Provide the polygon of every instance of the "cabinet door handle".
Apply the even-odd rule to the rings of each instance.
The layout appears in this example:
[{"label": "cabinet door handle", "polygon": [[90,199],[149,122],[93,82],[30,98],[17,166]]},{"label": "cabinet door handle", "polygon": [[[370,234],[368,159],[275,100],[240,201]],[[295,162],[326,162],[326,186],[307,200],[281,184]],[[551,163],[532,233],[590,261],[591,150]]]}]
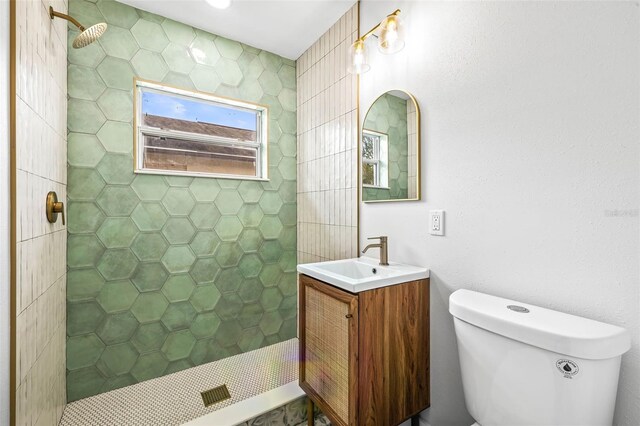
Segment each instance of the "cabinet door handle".
[{"label": "cabinet door handle", "polygon": [[346,313],[345,318],[350,319],[354,316],[351,314],[347,314]]}]

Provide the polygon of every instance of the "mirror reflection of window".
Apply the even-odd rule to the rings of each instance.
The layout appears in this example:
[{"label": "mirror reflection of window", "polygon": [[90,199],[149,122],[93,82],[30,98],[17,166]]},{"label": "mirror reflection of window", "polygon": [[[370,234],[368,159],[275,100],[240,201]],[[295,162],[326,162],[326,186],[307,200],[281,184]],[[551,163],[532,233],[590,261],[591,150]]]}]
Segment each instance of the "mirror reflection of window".
[{"label": "mirror reflection of window", "polygon": [[388,189],[388,136],[384,134],[364,129],[363,132],[363,143],[362,150],[363,156],[362,160],[363,164],[363,186]]}]

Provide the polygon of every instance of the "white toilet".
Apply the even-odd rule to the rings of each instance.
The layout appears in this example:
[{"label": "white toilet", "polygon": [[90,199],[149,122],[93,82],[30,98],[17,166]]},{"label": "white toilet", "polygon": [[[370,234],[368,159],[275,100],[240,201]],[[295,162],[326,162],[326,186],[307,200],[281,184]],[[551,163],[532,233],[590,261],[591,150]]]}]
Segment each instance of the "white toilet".
[{"label": "white toilet", "polygon": [[613,418],[621,357],[630,347],[630,334],[623,328],[568,314],[467,290],[458,290],[451,295],[449,311],[454,318],[466,407],[479,426],[516,426],[520,425],[543,426],[611,426]]}]

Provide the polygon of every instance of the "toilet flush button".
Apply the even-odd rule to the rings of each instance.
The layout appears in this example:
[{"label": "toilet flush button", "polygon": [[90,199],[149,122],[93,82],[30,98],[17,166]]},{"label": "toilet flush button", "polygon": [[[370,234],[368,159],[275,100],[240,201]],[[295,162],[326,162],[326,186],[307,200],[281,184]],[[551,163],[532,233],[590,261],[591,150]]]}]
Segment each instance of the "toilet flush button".
[{"label": "toilet flush button", "polygon": [[520,313],[527,313],[531,312],[526,308],[522,306],[514,305],[508,305],[507,308],[513,311]]}]

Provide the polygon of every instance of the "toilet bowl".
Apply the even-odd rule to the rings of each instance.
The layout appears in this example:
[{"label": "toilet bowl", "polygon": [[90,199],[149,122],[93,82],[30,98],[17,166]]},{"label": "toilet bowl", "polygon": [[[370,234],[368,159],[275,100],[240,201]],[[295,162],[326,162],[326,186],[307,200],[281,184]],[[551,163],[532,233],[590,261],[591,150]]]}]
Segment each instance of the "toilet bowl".
[{"label": "toilet bowl", "polygon": [[621,357],[630,347],[630,334],[623,328],[584,318],[510,300],[467,290],[458,290],[450,296],[450,312],[453,316],[459,355],[466,407],[476,422],[473,426],[507,426],[530,425],[561,426],[595,426],[612,425]]}]

